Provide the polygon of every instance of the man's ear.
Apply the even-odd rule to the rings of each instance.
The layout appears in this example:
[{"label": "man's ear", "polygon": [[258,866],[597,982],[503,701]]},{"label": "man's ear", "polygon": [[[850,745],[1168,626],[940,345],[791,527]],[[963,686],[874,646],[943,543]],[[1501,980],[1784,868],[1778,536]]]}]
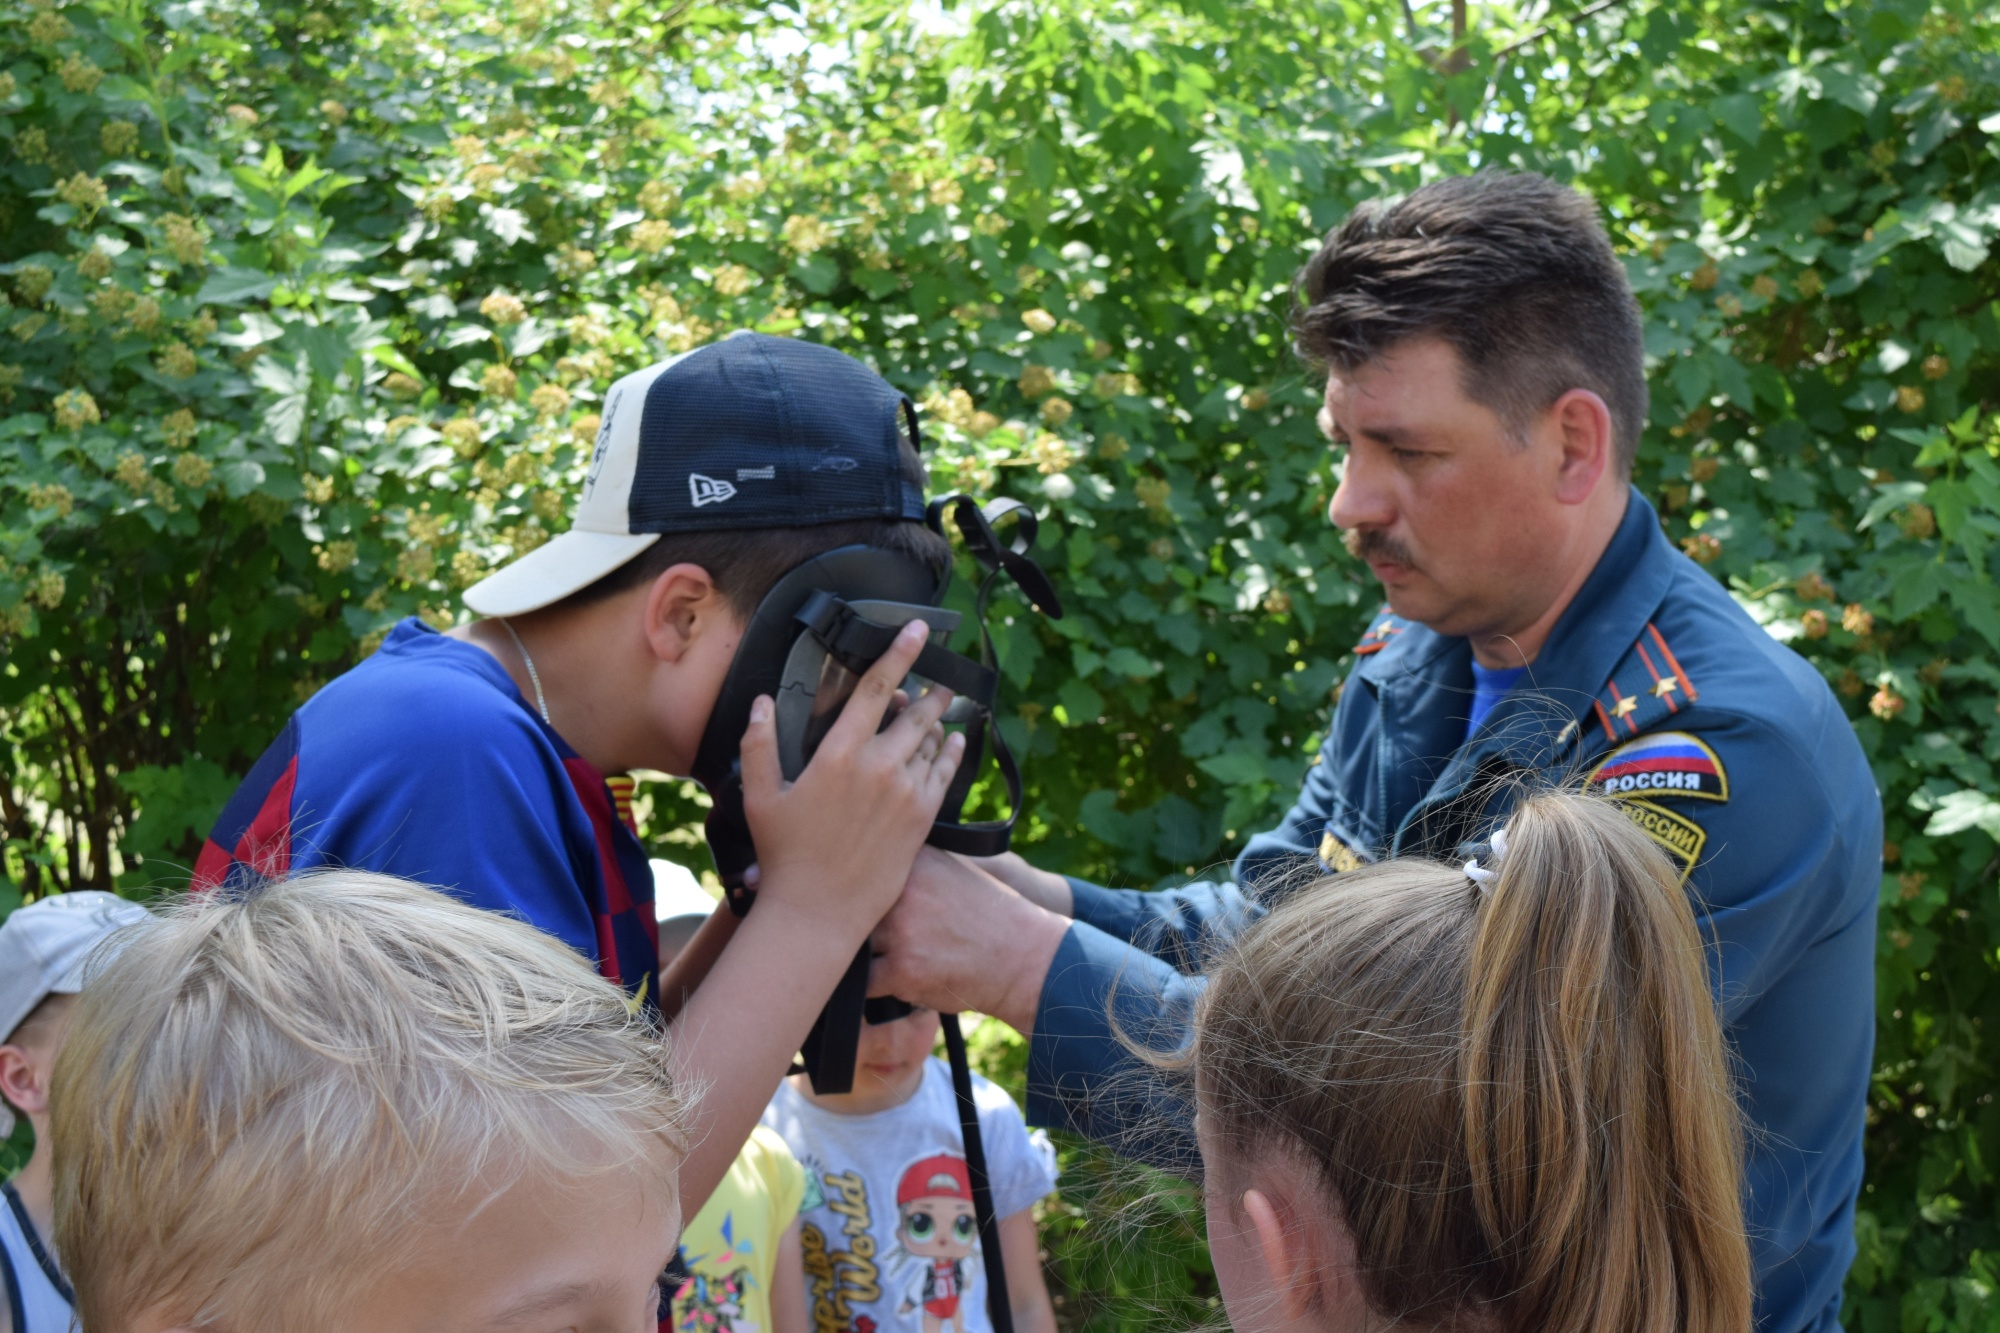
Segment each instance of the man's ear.
[{"label": "man's ear", "polygon": [[0,1045],[0,1096],[20,1112],[38,1115],[46,1112],[48,1105],[48,1081],[46,1071],[21,1048],[13,1045]]},{"label": "man's ear", "polygon": [[1615,471],[1613,430],[1608,407],[1600,396],[1587,389],[1571,389],[1556,400],[1545,418],[1555,431],[1562,451],[1557,478],[1557,498],[1565,504],[1579,504],[1590,498],[1606,471]]},{"label": "man's ear", "polygon": [[645,637],[654,656],[664,662],[678,662],[700,635],[713,627],[727,615],[727,604],[706,568],[683,562],[665,569],[647,586],[644,599]]}]

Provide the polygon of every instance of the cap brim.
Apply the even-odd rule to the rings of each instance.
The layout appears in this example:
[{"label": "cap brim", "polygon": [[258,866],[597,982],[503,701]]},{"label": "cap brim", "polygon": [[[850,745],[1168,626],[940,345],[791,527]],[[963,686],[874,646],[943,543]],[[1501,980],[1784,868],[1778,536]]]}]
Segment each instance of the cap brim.
[{"label": "cap brim", "polygon": [[582,589],[631,560],[658,540],[659,533],[626,534],[573,530],[559,536],[466,589],[462,601],[477,614],[488,617],[518,616],[545,607]]}]

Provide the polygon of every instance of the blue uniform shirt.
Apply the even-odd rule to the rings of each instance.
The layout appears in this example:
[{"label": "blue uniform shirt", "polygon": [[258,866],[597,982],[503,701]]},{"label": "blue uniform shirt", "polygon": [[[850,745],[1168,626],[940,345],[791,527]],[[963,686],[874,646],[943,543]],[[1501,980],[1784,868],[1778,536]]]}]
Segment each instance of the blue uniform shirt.
[{"label": "blue uniform shirt", "polygon": [[196,865],[195,885],[204,888],[247,875],[273,877],[324,865],[371,870],[441,888],[476,906],[513,914],[564,941],[637,996],[650,1000],[659,958],[650,866],[606,781],[530,708],[500,664],[484,649],[444,636],[412,617],[397,625],[374,655],[323,688],[294,714],[227,804]]},{"label": "blue uniform shirt", "polygon": [[1853,730],[1821,676],[1754,622],[1718,583],[1668,543],[1651,508],[1635,490],[1614,539],[1521,682],[1467,735],[1473,688],[1469,644],[1384,613],[1365,635],[1324,746],[1295,805],[1277,828],[1253,838],[1236,863],[1236,884],[1198,884],[1154,894],[1075,883],[1075,918],[1046,979],[1030,1051],[1029,1113],[1034,1122],[1077,1130],[1170,1170],[1199,1169],[1182,1104],[1128,1055],[1117,1034],[1168,1047],[1184,1036],[1204,950],[1229,936],[1288,884],[1400,854],[1464,860],[1506,816],[1507,774],[1590,775],[1683,868],[1704,931],[1715,939],[1710,976],[1741,1079],[1739,1097],[1753,1128],[1746,1163],[1746,1197],[1762,1333],[1835,1330],[1844,1275],[1851,1261],[1874,1026],[1873,962],[1882,834],[1880,799]]}]

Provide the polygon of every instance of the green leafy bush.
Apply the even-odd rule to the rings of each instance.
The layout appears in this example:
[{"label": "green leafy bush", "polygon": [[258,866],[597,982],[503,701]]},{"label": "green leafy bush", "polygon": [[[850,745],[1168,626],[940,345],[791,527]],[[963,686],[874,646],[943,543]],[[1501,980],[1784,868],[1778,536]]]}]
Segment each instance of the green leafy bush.
[{"label": "green leafy bush", "polygon": [[[2000,953],[2000,591],[2000,321],[2000,26],[1975,3],[1728,4],[1491,7],[1455,35],[1443,7],[1088,0],[661,10],[615,1],[0,4],[0,560],[0,719],[13,762],[0,794],[10,892],[173,883],[230,786],[294,706],[408,613],[450,619],[464,584],[561,528],[599,396],[616,375],[739,326],[796,334],[863,355],[926,404],[937,484],[1034,501],[1071,616],[1053,625],[1003,602],[995,626],[1032,791],[1023,846],[1044,863],[1130,885],[1214,868],[1294,793],[1376,594],[1321,514],[1337,465],[1313,427],[1316,385],[1286,350],[1289,280],[1316,237],[1361,199],[1476,166],[1529,167],[1576,180],[1600,199],[1644,305],[1655,405],[1637,476],[1675,537],[1832,681],[1853,714],[1885,795],[1894,858],[1884,881],[1878,1072],[1850,1322],[1873,1329],[1993,1324],[2000,1123],[1990,1095]],[[1211,1295],[1194,1216],[1172,1195],[1133,1233],[1094,1216],[1136,1192],[1072,1151],[1072,1189],[1049,1232],[1072,1323],[1109,1327],[1199,1317]],[[672,783],[651,790],[652,834],[685,857],[699,795]]]}]

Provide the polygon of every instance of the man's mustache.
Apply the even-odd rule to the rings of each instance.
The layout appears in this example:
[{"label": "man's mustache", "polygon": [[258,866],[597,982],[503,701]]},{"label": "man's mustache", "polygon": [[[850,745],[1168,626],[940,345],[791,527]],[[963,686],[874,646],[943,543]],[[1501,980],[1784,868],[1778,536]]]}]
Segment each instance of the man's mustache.
[{"label": "man's mustache", "polygon": [[1348,552],[1357,558],[1370,562],[1388,561],[1413,569],[1417,566],[1407,547],[1381,529],[1349,529],[1343,535],[1343,542]]}]

